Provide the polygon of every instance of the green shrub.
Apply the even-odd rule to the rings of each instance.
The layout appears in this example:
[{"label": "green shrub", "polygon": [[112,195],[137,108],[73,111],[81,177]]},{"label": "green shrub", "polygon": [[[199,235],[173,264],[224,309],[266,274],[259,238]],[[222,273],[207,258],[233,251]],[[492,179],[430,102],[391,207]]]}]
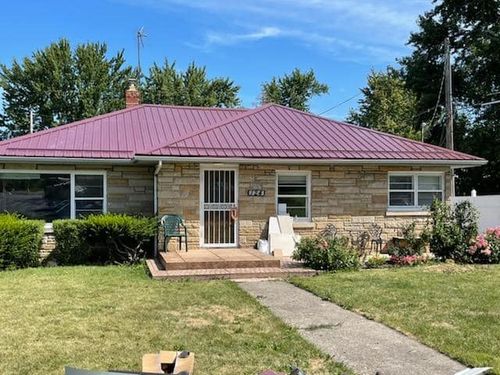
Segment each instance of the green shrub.
[{"label": "green shrub", "polygon": [[57,220],[53,222],[53,228],[56,244],[54,251],[50,254],[50,259],[54,260],[61,265],[75,265],[89,263],[91,254],[91,250],[89,245],[84,236],[85,220]]},{"label": "green shrub", "polygon": [[62,220],[54,222],[54,231],[56,242],[56,247],[53,258],[58,264],[113,263],[135,263],[141,260],[147,252],[152,250],[153,240],[156,233],[157,223],[155,218],[137,217],[119,214],[106,214],[104,215],[91,215],[84,219],[78,220]]},{"label": "green shrub", "polygon": [[317,270],[331,271],[347,269],[357,269],[361,266],[357,252],[348,245],[348,239],[344,237],[328,238],[318,236],[316,237],[304,237],[297,245],[292,257],[295,260],[303,261],[305,265]]},{"label": "green shrub", "polygon": [[444,202],[434,201],[431,208],[432,222],[432,227],[429,234],[431,251],[440,259],[452,259],[459,262],[471,262],[471,257],[467,250],[472,241],[476,238],[478,231],[478,211],[467,201],[460,202],[453,207]]},{"label": "green shrub", "polygon": [[381,256],[376,255],[367,259],[365,263],[365,267],[371,269],[376,268],[380,268],[386,265],[387,264],[387,260],[386,258]]},{"label": "green shrub", "polygon": [[40,248],[44,231],[44,222],[36,220],[28,220],[16,215],[10,214],[0,214],[0,269],[9,269],[39,266]]}]

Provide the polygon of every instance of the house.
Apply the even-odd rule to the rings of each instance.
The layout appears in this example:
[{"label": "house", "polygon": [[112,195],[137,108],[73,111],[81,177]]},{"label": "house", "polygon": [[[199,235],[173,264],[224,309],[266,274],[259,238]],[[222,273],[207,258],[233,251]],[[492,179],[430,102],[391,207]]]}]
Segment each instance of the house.
[{"label": "house", "polygon": [[190,247],[254,247],[259,238],[265,237],[268,219],[279,211],[289,213],[294,219],[294,230],[302,236],[320,232],[328,224],[334,224],[341,234],[362,230],[373,223],[381,225],[385,239],[394,236],[403,224],[413,221],[424,222],[428,214],[427,208],[434,198],[447,199],[452,195],[452,169],[472,167],[485,164],[485,159],[356,126],[273,104],[251,109],[202,108],[140,104],[137,92],[132,88],[127,91],[127,108],[118,111],[0,142],[0,211],[13,211],[49,222],[61,218],[75,218],[92,213],[112,212],[149,215],[181,214],[187,223]]}]

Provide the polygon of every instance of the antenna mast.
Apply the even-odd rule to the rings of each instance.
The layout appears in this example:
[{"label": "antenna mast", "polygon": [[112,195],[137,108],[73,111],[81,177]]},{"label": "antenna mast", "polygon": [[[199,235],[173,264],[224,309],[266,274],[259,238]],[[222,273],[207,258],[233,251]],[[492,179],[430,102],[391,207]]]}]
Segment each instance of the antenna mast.
[{"label": "antenna mast", "polygon": [[137,59],[138,67],[139,79],[142,73],[141,68],[141,60],[140,58],[141,54],[141,50],[144,46],[144,38],[148,36],[147,35],[144,30],[144,27],[142,27],[137,31],[136,35],[137,41]]}]

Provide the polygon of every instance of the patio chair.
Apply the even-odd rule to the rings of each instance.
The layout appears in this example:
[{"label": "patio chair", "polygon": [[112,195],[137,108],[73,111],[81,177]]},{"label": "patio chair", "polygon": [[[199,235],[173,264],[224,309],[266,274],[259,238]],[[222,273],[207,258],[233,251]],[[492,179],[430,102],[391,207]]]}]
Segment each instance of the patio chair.
[{"label": "patio chair", "polygon": [[351,245],[353,246],[357,249],[359,257],[363,259],[363,261],[365,260],[368,254],[367,253],[366,249],[370,236],[368,232],[367,231],[363,231],[358,233],[352,232],[354,231],[349,231],[350,241]]},{"label": "patio chair", "polygon": [[327,224],[324,229],[320,232],[320,236],[326,239],[335,239],[337,233],[337,229],[335,225],[333,224]]},{"label": "patio chair", "polygon": [[181,216],[177,215],[164,215],[160,220],[160,224],[163,230],[163,234],[164,238],[163,245],[164,251],[167,251],[167,247],[169,242],[171,238],[178,238],[179,244],[179,251],[182,247],[182,240],[184,237],[186,252],[188,251],[188,242],[187,229]]},{"label": "patio chair", "polygon": [[369,231],[370,236],[371,240],[370,253],[374,250],[375,250],[375,254],[379,254],[382,249],[383,241],[381,237],[382,232],[382,228],[378,225],[373,223]]}]

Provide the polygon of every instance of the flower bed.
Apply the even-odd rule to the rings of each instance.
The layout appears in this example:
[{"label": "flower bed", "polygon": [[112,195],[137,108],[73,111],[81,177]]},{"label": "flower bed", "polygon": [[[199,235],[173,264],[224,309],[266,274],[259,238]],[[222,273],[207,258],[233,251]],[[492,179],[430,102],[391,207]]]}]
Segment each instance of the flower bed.
[{"label": "flower bed", "polygon": [[476,236],[472,243],[469,247],[467,251],[471,258],[470,260],[475,263],[500,263],[500,226],[495,228],[488,228],[485,233],[480,234]]}]

